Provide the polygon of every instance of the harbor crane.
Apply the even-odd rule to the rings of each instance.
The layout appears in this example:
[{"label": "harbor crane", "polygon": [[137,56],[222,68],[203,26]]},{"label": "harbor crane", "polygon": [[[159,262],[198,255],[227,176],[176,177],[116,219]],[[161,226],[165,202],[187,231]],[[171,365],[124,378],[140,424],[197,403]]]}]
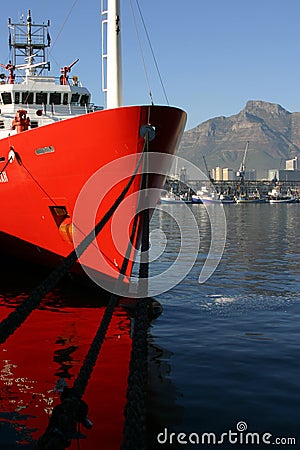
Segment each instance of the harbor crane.
[{"label": "harbor crane", "polygon": [[213,185],[214,181],[214,180],[209,169],[208,168],[205,157],[203,154],[203,158],[205,167],[209,180]]},{"label": "harbor crane", "polygon": [[245,165],[247,153],[249,146],[249,141],[247,141],[244,153],[242,162],[238,171],[237,172],[237,177],[239,177],[241,184],[244,182],[245,176],[245,171],[246,167]]}]

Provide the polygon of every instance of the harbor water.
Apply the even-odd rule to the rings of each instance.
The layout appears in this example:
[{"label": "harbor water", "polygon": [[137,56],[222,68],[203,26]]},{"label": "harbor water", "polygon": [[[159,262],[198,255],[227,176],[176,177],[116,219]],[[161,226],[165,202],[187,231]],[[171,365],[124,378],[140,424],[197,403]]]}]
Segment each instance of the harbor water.
[{"label": "harbor water", "polygon": [[[208,217],[203,206],[194,205],[190,206],[198,222],[201,242],[198,260],[189,274],[180,284],[158,298],[163,305],[164,313],[152,326],[153,360],[163,368],[160,380],[153,387],[152,434],[150,438],[152,448],[248,448],[261,448],[273,443],[278,448],[300,448],[299,422],[300,388],[300,235],[299,227],[300,204],[249,204],[245,205],[224,205],[227,227],[227,235],[224,253],[218,268],[205,284],[197,283],[200,269],[208,250],[210,238]],[[179,230],[173,226],[168,238],[169,246],[165,259],[171,259],[175,257],[180,236]],[[164,214],[165,229],[170,229],[171,218],[159,211],[156,221]],[[263,442],[264,433],[271,434]],[[176,217],[180,206],[168,205],[177,208]]]},{"label": "harbor water", "polygon": [[[151,224],[152,230],[163,230],[163,252],[151,265],[151,276],[169,269],[172,277],[172,268],[181,246],[181,230],[174,217],[185,226],[190,240],[184,244],[193,251],[197,250],[197,258],[190,271],[181,282],[155,298],[163,305],[163,314],[151,324],[149,332],[149,369],[147,435],[147,449],[182,448],[261,448],[271,444],[279,448],[300,448],[299,421],[300,391],[300,297],[300,204],[295,204],[224,205],[227,227],[224,253],[216,270],[205,283],[199,285],[198,278],[209,250],[212,232],[205,205],[169,205],[155,212]],[[45,297],[41,307],[1,349],[0,445],[4,450],[33,449],[37,438],[45,429],[51,408],[57,399],[53,389],[58,378],[64,378],[70,386],[81,365],[103,310],[97,292],[67,281]],[[94,425],[92,430],[82,430],[81,449],[92,450],[100,448],[111,450],[119,447],[121,425],[123,402],[112,396],[124,395],[124,388],[118,385],[111,374],[118,373],[126,379],[127,371],[116,363],[129,360],[128,339],[131,323],[130,316],[119,308],[107,344],[107,353],[100,356],[88,386],[85,399],[89,405],[89,416]],[[18,268],[8,266],[2,271],[0,291],[1,317],[5,317],[30,291],[43,274],[18,272]],[[186,207],[194,215],[200,235],[200,249],[196,248],[196,240],[186,216]],[[21,355],[12,346],[18,340]],[[115,408],[108,407],[113,400]],[[72,449],[77,448],[77,443],[73,442]]]}]

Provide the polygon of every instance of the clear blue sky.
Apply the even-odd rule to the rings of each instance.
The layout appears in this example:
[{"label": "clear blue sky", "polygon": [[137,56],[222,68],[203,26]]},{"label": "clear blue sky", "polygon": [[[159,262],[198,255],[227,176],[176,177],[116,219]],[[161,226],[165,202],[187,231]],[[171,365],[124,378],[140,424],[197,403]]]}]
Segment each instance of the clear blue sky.
[{"label": "clear blue sky", "polygon": [[[300,110],[300,0],[139,0],[170,104],[182,107],[188,114],[188,129],[210,118],[221,115],[228,116],[239,112],[248,100],[258,99],[278,103],[291,112]],[[103,96],[101,92],[100,21],[100,0],[17,0],[1,2],[0,33],[0,62],[6,63],[9,56],[7,42],[7,18],[11,17],[15,21],[20,13],[25,13],[29,7],[32,11],[32,18],[37,22],[51,20],[50,32],[53,46],[51,51],[52,73],[59,75],[59,67],[70,64],[77,56],[80,60],[72,70],[92,93],[94,103],[103,105]],[[130,0],[121,0],[123,16],[122,28],[123,36],[124,99],[126,104],[149,103],[149,98],[130,6]],[[155,103],[165,103],[165,99],[147,49],[145,55],[148,66],[151,87]]]}]

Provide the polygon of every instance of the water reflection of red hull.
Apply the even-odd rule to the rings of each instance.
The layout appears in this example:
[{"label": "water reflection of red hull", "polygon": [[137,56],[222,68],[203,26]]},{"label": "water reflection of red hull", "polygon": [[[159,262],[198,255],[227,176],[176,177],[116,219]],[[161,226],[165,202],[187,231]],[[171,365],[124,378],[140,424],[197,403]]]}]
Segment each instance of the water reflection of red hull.
[{"label": "water reflection of red hull", "polygon": [[[59,395],[52,390],[60,377],[64,377],[71,388],[78,373],[103,314],[105,308],[67,308],[56,310],[46,308],[35,311],[27,321],[1,348],[1,399],[0,408],[2,420],[9,422],[16,432],[16,439],[24,443],[36,440],[46,429],[49,417],[54,406],[59,403]],[[101,443],[101,448],[110,449],[119,449],[122,441],[123,421],[123,413],[126,400],[127,377],[131,346],[129,318],[119,309],[112,321],[98,361],[95,367],[84,397],[89,407],[89,416],[95,426],[89,431],[82,428],[82,432],[87,438],[81,439],[80,446],[81,450],[92,450],[96,443]],[[8,315],[11,309],[1,305],[0,312],[1,320]],[[70,449],[77,449],[77,444],[74,440]]]}]

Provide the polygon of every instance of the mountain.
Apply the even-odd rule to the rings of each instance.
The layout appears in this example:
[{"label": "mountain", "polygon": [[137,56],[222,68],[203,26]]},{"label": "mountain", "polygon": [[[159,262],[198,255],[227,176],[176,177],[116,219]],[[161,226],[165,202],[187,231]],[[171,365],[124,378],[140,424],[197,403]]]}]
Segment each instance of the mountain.
[{"label": "mountain", "polygon": [[257,169],[257,177],[264,177],[269,169],[285,168],[285,160],[300,155],[300,112],[291,113],[278,104],[255,100],[249,100],[242,111],[235,115],[228,117],[217,117],[204,122],[184,133],[179,150],[177,155],[194,163],[204,170],[203,154],[210,169],[217,166],[226,167],[238,170],[242,160],[247,141],[249,141],[249,145],[246,162],[246,170]]}]

